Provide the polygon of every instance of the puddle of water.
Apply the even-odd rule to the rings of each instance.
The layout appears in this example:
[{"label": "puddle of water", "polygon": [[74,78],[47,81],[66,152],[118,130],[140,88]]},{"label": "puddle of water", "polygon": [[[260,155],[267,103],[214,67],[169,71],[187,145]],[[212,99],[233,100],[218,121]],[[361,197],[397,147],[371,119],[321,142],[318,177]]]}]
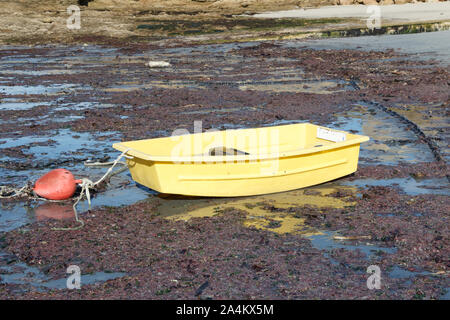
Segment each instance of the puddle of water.
[{"label": "puddle of water", "polygon": [[36,121],[35,118],[17,118],[12,120],[6,121],[4,121],[0,120],[0,123],[6,124],[13,123],[22,122],[20,123],[34,122],[34,124],[40,124],[38,125],[45,124],[51,122],[61,123],[73,121],[78,119],[82,119],[85,117],[83,116],[77,116],[71,115],[67,116],[57,117],[52,113],[50,113],[45,116],[39,117],[40,121]]},{"label": "puddle of water", "polygon": [[[387,186],[397,184],[402,191],[409,195],[415,196],[425,194],[450,195],[450,185],[446,178],[416,180],[411,177],[402,178],[382,179],[378,180],[374,179],[361,179],[350,181],[341,182],[344,185],[355,186],[359,187],[376,186]],[[435,187],[443,187],[441,188],[437,188]]]},{"label": "puddle of water", "polygon": [[28,102],[22,101],[24,102],[4,102],[0,103],[0,110],[28,110],[41,105],[46,105],[46,103],[42,102]]},{"label": "puddle of water", "polygon": [[436,104],[398,104],[394,106],[389,107],[396,112],[402,115],[417,125],[421,127],[422,130],[427,130],[431,133],[435,133],[436,128],[443,127],[449,127],[448,118],[439,116],[440,111],[442,111],[443,105],[440,103]]},{"label": "puddle of water", "polygon": [[352,110],[344,113],[337,115],[337,120],[330,125],[334,128],[358,134],[369,136],[370,140],[361,146],[360,155],[360,164],[382,163],[388,165],[397,165],[401,162],[409,162],[413,163],[422,162],[434,162],[434,157],[427,145],[418,141],[417,137],[411,130],[407,130],[407,126],[392,116],[380,110],[361,105],[355,105]]},{"label": "puddle of water", "polygon": [[329,231],[324,231],[320,234],[316,234],[308,236],[308,239],[311,240],[312,246],[320,250],[329,251],[335,249],[357,250],[358,249],[366,255],[367,260],[377,252],[383,252],[388,254],[392,254],[396,252],[397,248],[389,248],[372,245],[368,243],[364,244],[360,243],[356,244],[351,244],[347,241],[337,241],[332,238],[338,233]]},{"label": "puddle of water", "polygon": [[[14,262],[6,266],[0,267],[0,283],[11,284],[20,284],[32,286],[40,291],[44,291],[46,289],[67,289],[67,279],[65,278],[52,280],[39,269],[20,262]],[[126,275],[126,273],[118,272],[111,273],[99,272],[91,274],[81,274],[81,286],[105,281],[122,277]],[[0,259],[6,255],[4,254],[0,253]]]},{"label": "puddle of water", "polygon": [[30,222],[34,221],[34,216],[30,209],[23,203],[16,203],[8,204],[0,202],[0,231],[5,231],[5,232],[13,230],[22,226]]},{"label": "puddle of water", "polygon": [[411,34],[393,35],[365,36],[350,38],[331,38],[316,40],[306,40],[306,42],[290,41],[283,42],[285,46],[292,47],[306,47],[314,49],[324,49],[337,50],[348,49],[365,50],[369,51],[373,50],[384,51],[390,49],[399,50],[403,53],[414,55],[414,58],[423,60],[432,59],[436,59],[441,65],[446,65],[450,64],[450,43],[448,40],[450,37],[450,30]]},{"label": "puddle of water", "polygon": [[[435,277],[446,276],[439,273],[433,273],[426,271],[419,272],[417,271],[410,271],[400,267],[401,266],[394,266],[388,273],[388,277],[395,279],[405,279],[404,284],[407,285],[411,285],[412,283],[413,278],[417,277],[418,276],[433,276]],[[446,300],[445,296],[447,296],[445,294],[440,297],[441,300]],[[448,296],[447,298],[448,301]],[[447,294],[448,295],[448,291]]]},{"label": "puddle of water", "polygon": [[104,103],[90,102],[81,102],[79,103],[58,103],[58,106],[57,106],[52,110],[57,111],[65,110],[76,111],[85,110],[89,109],[93,109],[97,110],[98,109],[114,107],[116,105]]},{"label": "puddle of water", "polygon": [[184,88],[197,89],[205,89],[205,86],[201,82],[182,80],[173,80],[169,81],[152,81],[146,84],[122,84],[116,85],[112,87],[103,89],[106,92],[126,92],[138,90],[143,89],[160,88],[169,89],[180,89]]},{"label": "puddle of water", "polygon": [[428,272],[413,272],[402,268],[398,266],[394,266],[392,269],[391,271],[390,269],[389,276],[390,278],[401,279],[410,278],[415,277],[419,275],[429,275],[432,273]]},{"label": "puddle of water", "polygon": [[[104,272],[97,272],[92,274],[81,274],[81,279],[80,284],[81,286],[86,285],[93,284],[123,277],[128,274],[121,272],[114,272],[110,273]],[[43,286],[50,289],[63,289],[67,288],[67,278],[59,279],[44,282],[40,282],[32,285],[39,286]]]},{"label": "puddle of water", "polygon": [[79,70],[73,69],[46,69],[44,70],[6,70],[2,71],[3,74],[24,75],[38,76],[45,75],[54,75],[73,74],[78,74],[84,72],[82,69],[77,69]]},{"label": "puddle of water", "polygon": [[[265,70],[261,70],[261,73],[265,75],[264,81],[270,82],[274,82],[282,80],[295,82],[294,81],[300,82],[302,81],[307,82],[307,80],[304,76],[299,78],[299,75],[303,75],[304,71],[298,67],[291,66],[291,67],[278,66]],[[238,77],[240,79],[244,79],[251,82],[253,82],[249,80],[255,77],[254,72],[244,72],[241,65],[249,62],[240,60],[236,66],[230,70],[224,70],[226,71],[230,71],[230,73],[223,72],[216,75],[226,79],[228,78],[235,79]],[[239,70],[239,74],[235,74],[234,70]],[[228,63],[230,62],[227,58],[226,61]],[[287,58],[285,60],[292,60]],[[277,61],[282,59],[276,59]]]},{"label": "puddle of water", "polygon": [[427,104],[423,105],[411,104],[400,104],[391,107],[392,110],[403,116],[416,124],[424,133],[428,137],[432,137],[438,146],[442,155],[446,160],[450,160],[450,147],[447,140],[450,138],[450,125],[447,116],[444,114],[445,108],[441,103],[437,104]]},{"label": "puddle of water", "polygon": [[105,88],[104,91],[109,92],[126,92],[144,89],[154,88],[179,89],[183,88],[198,89],[209,89],[215,86],[227,86],[239,88],[242,91],[249,90],[284,92],[299,92],[321,94],[328,94],[350,90],[355,90],[350,84],[344,81],[332,80],[295,79],[278,77],[276,79],[270,78],[256,81],[245,80],[241,81],[213,81],[191,80],[152,81],[146,84],[120,84],[109,88]]},{"label": "puddle of water", "polygon": [[29,86],[22,86],[18,85],[10,86],[0,86],[0,93],[3,93],[7,95],[34,95],[53,94],[58,93],[63,95],[64,91],[72,88],[76,85],[70,84],[53,84],[48,86],[43,85]]},{"label": "puddle of water", "polygon": [[256,111],[260,108],[252,107],[245,107],[241,108],[231,108],[211,109],[206,109],[191,111],[180,112],[180,114],[198,114],[219,113],[229,113],[247,111]]},{"label": "puddle of water", "polygon": [[338,84],[344,84],[344,82],[331,80],[322,80],[320,81],[310,81],[303,83],[287,83],[284,81],[277,83],[275,80],[273,83],[261,84],[251,84],[251,82],[248,84],[239,86],[239,90],[251,90],[264,91],[283,92],[287,92],[323,94],[330,94],[345,91],[350,89],[352,87],[346,86],[343,88],[339,89]]},{"label": "puddle of water", "polygon": [[[111,188],[99,194],[97,194],[95,198],[91,199],[93,208],[104,206],[117,207],[130,205],[149,198],[153,196],[157,193],[156,192],[147,188],[143,187],[137,187],[135,183],[131,183],[125,187],[117,188]],[[111,179],[111,185],[118,185],[118,180],[124,182],[124,179],[131,180],[131,176],[127,175],[120,177],[116,176]],[[79,202],[79,208],[87,210],[88,206],[87,200]]]},{"label": "puddle of water", "polygon": [[[96,140],[91,133],[83,132],[74,132],[69,129],[59,129],[57,132],[43,136],[24,136],[16,138],[0,138],[0,148],[10,148],[25,145],[32,145],[23,151],[27,154],[33,155],[40,160],[45,159],[60,159],[64,158],[64,155],[73,157],[77,150],[85,150],[83,153],[85,158],[87,153],[85,149],[90,149],[89,154],[95,154],[102,150],[108,150],[109,154],[113,152],[110,147],[111,143],[108,141],[104,141],[98,140],[98,137],[109,137],[118,135],[118,132],[100,132],[95,134]],[[49,145],[33,145],[35,143],[44,143],[50,140]],[[13,160],[11,157],[2,156],[0,160]]]},{"label": "puddle of water", "polygon": [[301,120],[292,120],[280,119],[282,120],[277,120],[271,123],[263,125],[264,126],[275,126],[291,124],[300,123],[304,123],[309,121]]}]

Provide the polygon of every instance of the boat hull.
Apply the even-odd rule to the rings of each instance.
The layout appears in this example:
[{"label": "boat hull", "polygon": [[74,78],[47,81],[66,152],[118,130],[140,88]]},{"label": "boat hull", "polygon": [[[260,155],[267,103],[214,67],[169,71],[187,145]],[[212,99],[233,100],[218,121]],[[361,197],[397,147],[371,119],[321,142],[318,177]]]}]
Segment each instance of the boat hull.
[{"label": "boat hull", "polygon": [[[121,151],[125,151],[130,157],[127,162],[132,177],[137,183],[163,193],[193,196],[226,197],[245,196],[281,192],[316,185],[348,175],[356,171],[359,157],[360,143],[370,139],[367,137],[321,127],[311,124],[299,124],[239,130],[230,130],[162,138],[132,141],[114,144],[113,147]],[[223,150],[232,154],[212,155],[211,150]]]},{"label": "boat hull", "polygon": [[193,196],[224,197],[246,196],[273,193],[297,189],[327,182],[350,174],[356,171],[360,146],[354,145],[326,152],[321,152],[311,155],[305,155],[282,158],[251,161],[236,163],[184,163],[156,162],[148,160],[138,159],[127,160],[133,180],[140,184],[160,192],[165,193]]}]

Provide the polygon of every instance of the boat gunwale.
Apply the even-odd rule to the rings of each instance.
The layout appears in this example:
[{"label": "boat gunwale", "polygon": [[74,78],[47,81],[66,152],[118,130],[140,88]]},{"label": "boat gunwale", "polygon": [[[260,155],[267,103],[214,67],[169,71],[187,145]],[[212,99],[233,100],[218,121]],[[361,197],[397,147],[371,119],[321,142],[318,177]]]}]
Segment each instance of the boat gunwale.
[{"label": "boat gunwale", "polygon": [[[148,154],[133,148],[128,147],[122,144],[123,142],[114,143],[112,147],[122,152],[127,151],[126,155],[136,158],[156,162],[187,163],[225,163],[253,161],[278,159],[298,156],[302,156],[341,148],[363,143],[364,142],[369,141],[369,137],[361,135],[351,134],[355,136],[350,139],[343,141],[318,147],[302,148],[283,152],[260,154],[238,155],[228,155],[220,156],[203,154],[201,155],[177,156],[168,155],[166,156],[156,156]],[[347,132],[307,123],[310,125],[348,134]],[[258,128],[247,128],[243,129],[226,130],[229,131],[234,131],[252,129],[260,129]],[[154,140],[152,139],[144,139],[142,140],[125,141],[127,142],[131,142],[147,140]],[[155,139],[160,139],[171,138],[169,137],[163,137]],[[201,135],[205,132],[200,133],[195,133]],[[292,125],[299,125],[297,124],[289,124]]]}]

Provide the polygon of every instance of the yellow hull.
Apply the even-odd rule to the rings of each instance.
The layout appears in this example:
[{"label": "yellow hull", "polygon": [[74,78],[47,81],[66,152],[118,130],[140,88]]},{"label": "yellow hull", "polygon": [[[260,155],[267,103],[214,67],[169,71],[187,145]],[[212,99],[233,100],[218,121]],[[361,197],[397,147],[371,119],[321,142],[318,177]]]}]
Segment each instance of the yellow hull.
[{"label": "yellow hull", "polygon": [[306,123],[298,124],[258,128],[219,131],[117,143],[112,146],[133,158],[127,160],[130,173],[135,181],[159,192],[195,196],[209,196],[220,197],[243,196],[272,193],[296,189],[318,184],[350,174],[357,170],[360,143],[370,140],[367,137],[329,129]]}]

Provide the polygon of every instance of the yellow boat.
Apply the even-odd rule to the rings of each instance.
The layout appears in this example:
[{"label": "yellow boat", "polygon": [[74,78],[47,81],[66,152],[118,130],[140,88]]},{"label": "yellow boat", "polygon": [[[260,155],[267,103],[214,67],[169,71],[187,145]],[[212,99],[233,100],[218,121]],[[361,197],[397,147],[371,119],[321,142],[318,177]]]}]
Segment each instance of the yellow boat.
[{"label": "yellow boat", "polygon": [[331,129],[307,123],[234,130],[215,131],[180,135],[168,137],[115,143],[113,147],[122,152],[126,151],[127,163],[133,179],[138,183],[162,193],[178,194],[182,195],[224,197],[257,195],[291,190],[323,183],[352,173],[357,171],[360,143],[368,141],[368,137]]}]

